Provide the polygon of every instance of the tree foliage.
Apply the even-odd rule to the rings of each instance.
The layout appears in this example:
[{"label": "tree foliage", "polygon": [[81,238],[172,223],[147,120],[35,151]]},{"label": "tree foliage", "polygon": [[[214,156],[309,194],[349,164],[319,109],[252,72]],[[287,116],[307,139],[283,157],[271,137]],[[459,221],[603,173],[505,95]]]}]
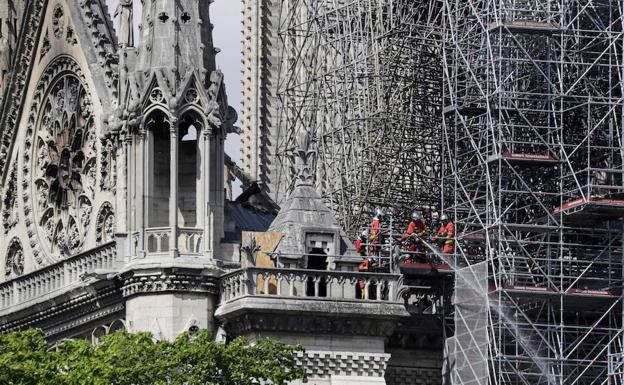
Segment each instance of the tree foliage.
[{"label": "tree foliage", "polygon": [[268,383],[282,385],[298,379],[306,381],[305,371],[296,365],[295,354],[304,350],[301,346],[289,346],[270,339],[263,339],[248,343],[244,338],[238,338],[227,344],[216,343],[209,332],[204,330],[194,333],[185,333],[173,341],[157,341],[148,333],[133,334],[123,331],[113,333],[102,338],[96,346],[85,340],[64,340],[52,346],[47,345],[41,330],[32,329],[19,332],[0,334],[0,384],[5,385],[252,385]]}]

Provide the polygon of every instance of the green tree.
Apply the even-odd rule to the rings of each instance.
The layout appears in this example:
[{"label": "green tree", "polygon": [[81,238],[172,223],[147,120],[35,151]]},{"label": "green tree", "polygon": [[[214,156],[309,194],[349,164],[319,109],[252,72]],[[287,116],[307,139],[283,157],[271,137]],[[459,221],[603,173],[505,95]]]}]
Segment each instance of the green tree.
[{"label": "green tree", "polygon": [[227,344],[216,343],[209,332],[204,330],[194,333],[185,333],[173,341],[157,341],[148,333],[137,333],[117,332],[106,336],[95,346],[84,340],[63,340],[51,347],[46,342],[41,330],[29,330],[0,335],[0,385],[249,385],[267,383],[282,385],[297,379],[306,381],[305,371],[296,365],[295,354],[304,350],[301,346],[289,346],[270,339],[262,339],[249,343],[242,338],[238,338]]}]

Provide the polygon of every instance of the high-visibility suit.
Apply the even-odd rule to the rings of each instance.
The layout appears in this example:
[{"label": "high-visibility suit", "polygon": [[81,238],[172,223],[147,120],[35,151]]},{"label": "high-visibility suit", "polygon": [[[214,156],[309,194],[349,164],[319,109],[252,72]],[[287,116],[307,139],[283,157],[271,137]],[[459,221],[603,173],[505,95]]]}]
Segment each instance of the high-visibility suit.
[{"label": "high-visibility suit", "polygon": [[370,237],[371,241],[378,239],[381,229],[381,222],[379,218],[378,217],[374,217],[371,223],[370,228]]},{"label": "high-visibility suit", "polygon": [[455,230],[453,222],[449,220],[446,224],[442,224],[435,236],[435,239],[440,241],[443,253],[450,254],[454,253],[454,242]]},{"label": "high-visibility suit", "polygon": [[[358,271],[362,272],[366,272],[370,270],[371,266],[371,260],[367,258],[359,264],[358,269]],[[366,282],[363,278],[358,280],[359,294],[360,298],[364,298],[365,296],[364,291],[366,286]]]},{"label": "high-visibility suit", "polygon": [[379,254],[381,249],[380,247],[381,239],[381,221],[378,217],[374,217],[371,223],[369,232],[370,238],[370,246],[369,251],[376,254]]},{"label": "high-visibility suit", "polygon": [[[429,231],[424,219],[418,220],[411,220],[409,223],[405,233],[401,238],[402,241],[407,241],[407,243],[404,247],[418,260],[423,260],[424,258],[425,247],[419,239],[428,235]],[[405,263],[410,263],[414,262],[410,259],[406,260]]]},{"label": "high-visibility suit", "polygon": [[411,220],[409,224],[406,231],[406,235],[409,236],[413,235],[423,237],[428,235],[428,229],[424,220],[420,219],[422,220],[415,221],[417,220]]}]

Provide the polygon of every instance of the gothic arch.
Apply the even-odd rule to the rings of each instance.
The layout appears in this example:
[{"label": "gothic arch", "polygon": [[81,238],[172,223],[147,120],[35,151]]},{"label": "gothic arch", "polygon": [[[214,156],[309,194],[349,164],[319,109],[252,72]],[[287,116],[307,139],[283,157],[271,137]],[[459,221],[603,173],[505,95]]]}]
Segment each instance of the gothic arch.
[{"label": "gothic arch", "polygon": [[5,267],[5,276],[6,280],[17,277],[23,274],[24,270],[24,253],[22,245],[18,237],[13,237],[9,243],[6,254]]},{"label": "gothic arch", "polygon": [[112,241],[114,237],[115,227],[115,217],[113,207],[110,202],[105,202],[100,208],[98,212],[96,223],[96,243],[99,244],[106,243]]}]

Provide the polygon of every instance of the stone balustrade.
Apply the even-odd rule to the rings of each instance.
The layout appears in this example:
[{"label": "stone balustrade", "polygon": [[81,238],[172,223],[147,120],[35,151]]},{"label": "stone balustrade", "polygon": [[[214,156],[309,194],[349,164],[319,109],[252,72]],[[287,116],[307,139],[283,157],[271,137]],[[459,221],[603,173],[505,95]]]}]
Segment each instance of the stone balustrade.
[{"label": "stone balustrade", "polygon": [[381,273],[369,273],[338,271],[270,268],[260,268],[255,267],[235,271],[221,278],[221,303],[226,303],[242,297],[253,296],[294,297],[306,297],[335,300],[372,301],[395,302],[399,284],[399,275]]},{"label": "stone balustrade", "polygon": [[80,281],[83,274],[93,272],[98,269],[111,269],[115,267],[115,260],[116,254],[114,241],[56,263],[34,272],[0,284],[0,311],[10,307],[22,304],[68,287]]},{"label": "stone balustrade", "polygon": [[156,227],[154,228],[149,228],[145,230],[145,235],[147,243],[147,253],[161,253],[168,252],[170,248],[169,244],[171,235],[171,227]]},{"label": "stone balustrade", "polygon": [[[147,241],[147,252],[150,254],[168,253],[171,248],[171,236],[172,232],[171,227],[157,227],[145,229],[145,234]],[[177,228],[178,239],[177,248],[180,253],[189,254],[202,254],[203,229],[195,228]]]},{"label": "stone balustrade", "polygon": [[179,252],[187,254],[201,254],[202,252],[203,230],[195,228],[178,228],[178,248]]}]

